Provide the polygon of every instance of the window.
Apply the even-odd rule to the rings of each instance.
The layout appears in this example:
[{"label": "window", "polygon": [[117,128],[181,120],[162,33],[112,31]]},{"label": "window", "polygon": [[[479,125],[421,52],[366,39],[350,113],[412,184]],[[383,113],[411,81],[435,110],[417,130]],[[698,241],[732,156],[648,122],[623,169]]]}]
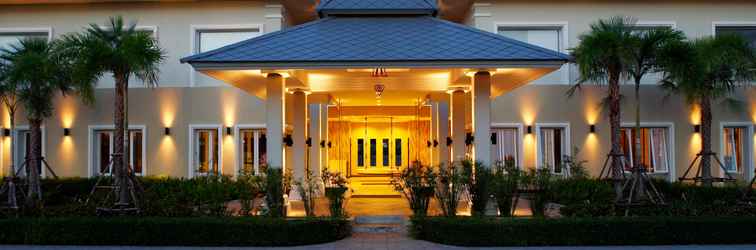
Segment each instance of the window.
[{"label": "window", "polygon": [[515,165],[519,165],[519,159],[518,155],[519,149],[519,128],[495,128],[491,130],[497,140],[494,146],[494,153],[493,151],[494,162],[507,163],[511,163]]},{"label": "window", "polygon": [[[30,156],[31,150],[31,135],[30,130],[26,127],[16,129],[15,141],[14,139],[13,143],[15,148],[14,167],[17,172],[20,176],[24,176],[28,175],[29,170],[27,167],[28,163],[26,158]],[[45,131],[46,130],[42,129],[42,156],[45,157],[45,148],[46,144],[45,135]],[[46,169],[42,166],[39,167],[42,169],[38,169],[39,173],[44,176]]]},{"label": "window", "polygon": [[[498,34],[509,38],[534,45],[555,51],[562,52],[566,49],[564,37],[564,27],[567,26],[562,24],[552,25],[531,25],[527,24],[523,25],[517,24],[518,25],[505,24],[503,25],[499,25],[497,29]],[[548,74],[532,82],[538,84],[568,84],[567,66],[556,71]]]},{"label": "window", "polygon": [[260,167],[265,166],[267,161],[266,138],[265,129],[239,129],[240,139],[240,153],[241,169],[238,169],[244,173],[259,174],[261,170]]},{"label": "window", "polygon": [[398,166],[402,166],[403,161],[402,160],[402,139],[397,138],[396,140],[395,138],[395,166],[400,167]]},{"label": "window", "polygon": [[[196,54],[206,52],[256,37],[262,34],[262,30],[261,25],[212,25],[208,26],[192,26],[193,44],[192,53]],[[217,86],[222,84],[222,82],[196,72],[192,71],[190,80],[194,86]]]},{"label": "window", "polygon": [[746,145],[747,135],[747,131],[745,127],[723,127],[723,136],[724,146],[722,154],[722,158],[725,169],[729,172],[735,172],[742,173],[744,167],[746,163],[746,153],[748,149]]},{"label": "window", "polygon": [[382,158],[383,166],[385,167],[390,166],[390,159],[389,155],[390,151],[389,146],[389,139],[385,138],[382,141]]},{"label": "window", "polygon": [[41,31],[43,30],[35,31],[9,30],[0,29],[0,49],[7,48],[13,44],[17,44],[21,40],[28,38],[38,38],[49,39],[49,31]]},{"label": "window", "polygon": [[[114,130],[112,128],[102,129],[93,129],[93,145],[92,149],[93,163],[93,171],[94,175],[109,175],[113,173],[112,162],[112,156],[114,152],[115,144]],[[135,174],[140,175],[144,173],[144,154],[145,150],[144,145],[145,141],[144,132],[144,128],[136,129],[131,128],[129,131],[129,166]]]},{"label": "window", "polygon": [[669,128],[665,127],[642,127],[640,130],[640,152],[635,152],[635,146],[637,142],[636,137],[636,131],[634,127],[627,126],[621,129],[621,133],[620,140],[623,152],[627,160],[625,166],[625,171],[631,171],[634,161],[636,153],[640,153],[640,164],[650,173],[665,173],[669,171],[670,161],[671,157],[670,146]]},{"label": "window", "polygon": [[564,157],[569,155],[569,146],[567,142],[567,136],[566,127],[539,127],[538,138],[538,162],[540,167],[551,169],[552,172],[556,174],[563,174],[565,171],[565,167],[563,164]]},{"label": "window", "polygon": [[752,47],[756,49],[756,25],[745,25],[739,26],[724,25],[720,26],[715,26],[715,35],[728,34],[736,34],[740,35],[749,41]]},{"label": "window", "polygon": [[363,167],[365,166],[364,161],[364,139],[357,139],[357,166],[359,167]]},{"label": "window", "polygon": [[192,145],[194,153],[193,154],[193,170],[196,175],[221,175],[220,162],[220,128],[196,128],[192,130],[193,140]]},{"label": "window", "polygon": [[377,143],[376,139],[370,139],[370,165],[371,167],[375,167],[377,164]]}]

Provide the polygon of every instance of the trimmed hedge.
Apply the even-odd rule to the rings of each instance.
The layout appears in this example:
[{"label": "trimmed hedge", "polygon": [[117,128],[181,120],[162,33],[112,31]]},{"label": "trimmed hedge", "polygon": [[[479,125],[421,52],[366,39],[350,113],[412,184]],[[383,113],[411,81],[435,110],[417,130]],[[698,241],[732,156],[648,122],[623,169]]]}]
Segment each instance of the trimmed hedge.
[{"label": "trimmed hedge", "polygon": [[198,218],[106,218],[81,217],[77,218],[25,218],[0,220],[0,228],[13,229],[0,231],[0,244],[70,245],[131,245],[154,246],[286,246],[314,244],[335,241],[347,237],[351,231],[351,224],[348,220],[312,219],[289,220],[266,218],[214,218],[210,217]]},{"label": "trimmed hedge", "polygon": [[756,218],[750,217],[628,217],[602,218],[529,219],[497,218],[448,218],[435,217],[422,219],[412,218],[411,233],[415,238],[444,244],[464,246],[534,246],[557,245],[580,246],[589,245],[656,245],[679,244],[749,244],[756,243]]}]

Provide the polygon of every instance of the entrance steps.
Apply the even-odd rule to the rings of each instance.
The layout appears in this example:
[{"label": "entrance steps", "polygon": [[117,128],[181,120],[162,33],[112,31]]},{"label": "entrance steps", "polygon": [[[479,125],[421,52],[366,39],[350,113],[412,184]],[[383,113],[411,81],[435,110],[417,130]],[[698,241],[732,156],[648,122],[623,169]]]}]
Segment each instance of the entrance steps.
[{"label": "entrance steps", "polygon": [[353,191],[351,196],[354,198],[369,197],[401,198],[401,194],[395,190],[392,184],[390,179],[386,177],[358,177],[350,179],[350,187]]},{"label": "entrance steps", "polygon": [[384,216],[356,216],[353,221],[353,232],[358,233],[406,233],[406,224],[407,220],[403,217],[398,215],[388,215]]}]

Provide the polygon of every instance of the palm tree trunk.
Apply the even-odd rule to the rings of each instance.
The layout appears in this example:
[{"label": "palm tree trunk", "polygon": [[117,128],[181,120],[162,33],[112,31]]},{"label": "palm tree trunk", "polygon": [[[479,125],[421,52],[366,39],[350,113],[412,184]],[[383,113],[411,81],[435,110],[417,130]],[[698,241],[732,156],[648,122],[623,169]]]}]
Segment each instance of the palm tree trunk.
[{"label": "palm tree trunk", "polygon": [[701,172],[702,182],[703,186],[712,186],[711,151],[712,153],[711,144],[711,129],[712,119],[711,102],[711,98],[705,95],[701,100],[701,127],[702,147],[701,154],[702,152]]},{"label": "palm tree trunk", "polygon": [[126,182],[127,173],[124,158],[124,132],[126,128],[125,125],[125,105],[124,101],[125,91],[128,81],[128,75],[120,72],[114,72],[114,76],[116,81],[116,91],[114,115],[114,152],[112,162],[112,168],[118,188],[118,199],[115,205],[124,205],[128,204],[128,186]]},{"label": "palm tree trunk", "polygon": [[29,174],[28,179],[29,185],[26,200],[27,207],[34,208],[39,207],[41,201],[40,178],[40,172],[42,160],[41,149],[41,127],[42,119],[34,118],[29,120],[30,125],[31,155],[27,157],[30,159],[27,166]]},{"label": "palm tree trunk", "polygon": [[623,170],[621,158],[619,156],[621,152],[620,145],[620,98],[619,78],[620,78],[619,72],[615,70],[611,70],[609,81],[609,102],[610,110],[609,117],[610,121],[611,143],[611,150],[610,155],[612,164],[611,169],[616,197],[618,199],[622,199],[622,184]]},{"label": "palm tree trunk", "polygon": [[636,182],[636,189],[634,190],[639,200],[644,198],[646,193],[645,186],[645,182],[641,180],[642,178],[643,165],[641,163],[641,135],[640,100],[640,93],[639,93],[641,77],[636,77],[635,80],[635,139],[633,159],[634,166],[633,173],[633,178]]}]

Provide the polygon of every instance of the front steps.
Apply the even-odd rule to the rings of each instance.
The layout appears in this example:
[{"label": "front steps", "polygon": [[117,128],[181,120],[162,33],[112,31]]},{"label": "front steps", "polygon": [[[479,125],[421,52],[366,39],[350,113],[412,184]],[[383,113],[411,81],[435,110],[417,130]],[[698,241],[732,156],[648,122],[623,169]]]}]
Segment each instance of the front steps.
[{"label": "front steps", "polygon": [[379,234],[384,233],[406,233],[406,220],[404,217],[396,215],[388,215],[384,216],[356,216],[353,221],[353,233],[375,233]]}]

